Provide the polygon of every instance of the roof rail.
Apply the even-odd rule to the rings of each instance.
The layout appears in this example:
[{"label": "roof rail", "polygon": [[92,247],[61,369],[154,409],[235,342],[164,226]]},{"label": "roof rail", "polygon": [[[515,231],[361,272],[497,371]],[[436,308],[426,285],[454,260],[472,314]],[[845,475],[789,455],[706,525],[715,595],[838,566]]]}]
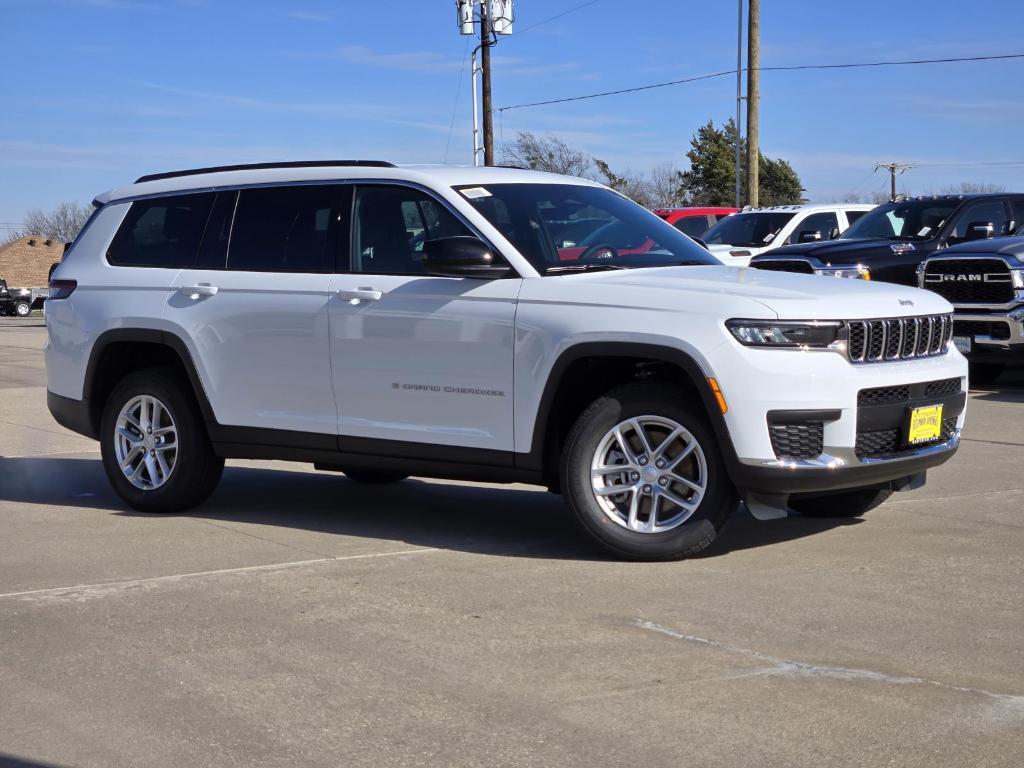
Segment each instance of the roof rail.
[{"label": "roof rail", "polygon": [[391,168],[396,167],[391,163],[386,161],[372,160],[326,160],[324,161],[297,161],[269,162],[209,167],[174,171],[145,175],[138,178],[134,183],[140,183],[159,180],[218,172],[224,172],[244,170],[255,170],[324,167],[372,167]]}]

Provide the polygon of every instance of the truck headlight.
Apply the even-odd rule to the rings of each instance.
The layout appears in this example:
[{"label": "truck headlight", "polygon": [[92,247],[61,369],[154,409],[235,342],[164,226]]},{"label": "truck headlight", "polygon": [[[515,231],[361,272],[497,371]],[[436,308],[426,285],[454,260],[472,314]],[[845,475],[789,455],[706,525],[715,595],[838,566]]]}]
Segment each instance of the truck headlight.
[{"label": "truck headlight", "polygon": [[814,270],[815,275],[855,279],[871,280],[871,276],[869,268],[860,264],[851,266],[831,267],[831,266]]},{"label": "truck headlight", "polygon": [[837,321],[776,321],[733,319],[726,322],[726,326],[735,338],[745,346],[785,348],[837,349],[842,343],[840,336],[843,324]]}]

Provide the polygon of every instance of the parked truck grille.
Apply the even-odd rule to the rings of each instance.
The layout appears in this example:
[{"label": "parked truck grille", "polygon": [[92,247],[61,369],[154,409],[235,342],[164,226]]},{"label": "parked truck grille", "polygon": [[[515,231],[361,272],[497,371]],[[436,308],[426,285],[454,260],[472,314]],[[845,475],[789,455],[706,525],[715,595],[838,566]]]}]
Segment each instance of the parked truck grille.
[{"label": "parked truck grille", "polygon": [[954,335],[959,336],[987,336],[994,340],[1008,340],[1010,337],[1010,329],[1008,323],[997,321],[976,321],[956,320],[954,323]]},{"label": "parked truck grille", "polygon": [[947,442],[954,436],[957,418],[943,419],[940,437],[929,443],[916,445],[909,447],[903,445],[901,439],[902,435],[900,429],[893,429],[870,432],[857,433],[855,452],[858,458],[888,458],[904,452]]},{"label": "parked truck grille", "polygon": [[796,424],[769,424],[769,428],[773,450],[778,459],[815,459],[823,453],[823,422],[810,422]]},{"label": "parked truck grille", "polygon": [[939,294],[954,304],[963,303],[1006,304],[1015,300],[1015,294],[1010,269],[1006,262],[1000,259],[946,259],[940,258],[928,261],[924,274],[924,287]]},{"label": "parked truck grille", "polygon": [[930,316],[851,321],[847,322],[848,336],[848,354],[851,361],[857,363],[889,361],[944,354],[953,335],[952,315],[934,315]]},{"label": "parked truck grille", "polygon": [[809,274],[814,274],[814,269],[810,262],[801,259],[783,260],[779,259],[754,262],[752,266],[758,269],[772,271],[779,271]]}]

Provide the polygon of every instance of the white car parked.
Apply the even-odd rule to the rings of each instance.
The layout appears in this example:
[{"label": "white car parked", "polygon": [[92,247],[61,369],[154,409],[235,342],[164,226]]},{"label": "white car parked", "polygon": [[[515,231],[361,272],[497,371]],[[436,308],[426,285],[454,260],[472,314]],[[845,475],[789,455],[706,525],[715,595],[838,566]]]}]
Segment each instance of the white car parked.
[{"label": "white car parked", "polygon": [[[923,484],[926,470],[947,460],[957,448],[965,407],[966,361],[951,345],[951,307],[942,296],[912,288],[722,266],[676,228],[606,187],[585,180],[505,168],[408,167],[365,161],[268,164],[157,174],[97,197],[97,209],[55,273],[47,306],[49,408],[59,423],[100,441],[106,473],[119,495],[134,508],[157,512],[186,509],[204,501],[215,490],[226,458],[295,460],[366,482],[396,482],[410,475],[543,484],[564,494],[586,532],[619,556],[640,559],[675,558],[700,551],[714,539],[741,497],[758,517],[861,514],[893,492]],[[603,218],[618,240],[581,247],[553,239],[548,224]]]},{"label": "white car parked", "polygon": [[789,205],[744,210],[724,218],[709,230],[702,238],[712,252],[721,262],[730,266],[748,266],[752,257],[785,245],[835,239],[862,215],[875,206],[860,204],[828,204],[824,205]]}]

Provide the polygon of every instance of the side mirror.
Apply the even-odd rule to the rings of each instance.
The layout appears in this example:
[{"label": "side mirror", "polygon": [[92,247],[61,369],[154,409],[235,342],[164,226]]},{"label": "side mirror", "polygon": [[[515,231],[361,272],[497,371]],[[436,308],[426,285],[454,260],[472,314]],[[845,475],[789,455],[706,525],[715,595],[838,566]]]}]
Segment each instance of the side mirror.
[{"label": "side mirror", "polygon": [[817,242],[823,239],[822,233],[820,231],[804,230],[799,233],[798,242],[801,243]]},{"label": "side mirror", "polygon": [[697,237],[691,237],[695,242],[706,250],[710,251],[708,244],[701,238]]},{"label": "side mirror", "polygon": [[841,233],[839,228],[835,227],[830,230],[829,235],[829,240],[834,240],[839,237]]},{"label": "side mirror", "polygon": [[428,273],[441,276],[482,278],[486,279],[504,277],[511,270],[501,257],[496,258],[487,245],[476,237],[468,236],[455,236],[428,240],[424,244],[424,267]]},{"label": "side mirror", "polygon": [[987,239],[991,238],[995,236],[995,228],[992,222],[982,222],[978,221],[969,223],[964,240],[967,241],[973,241]]}]

